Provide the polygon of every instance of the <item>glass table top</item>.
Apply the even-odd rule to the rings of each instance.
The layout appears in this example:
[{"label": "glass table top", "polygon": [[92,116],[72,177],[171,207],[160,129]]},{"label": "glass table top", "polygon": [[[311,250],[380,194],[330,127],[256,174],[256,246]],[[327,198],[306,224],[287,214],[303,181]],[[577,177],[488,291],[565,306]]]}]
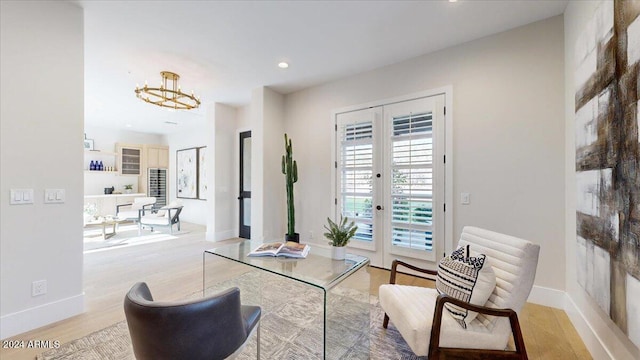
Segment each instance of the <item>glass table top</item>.
[{"label": "glass table top", "polygon": [[300,281],[327,290],[338,284],[347,277],[369,263],[369,259],[365,257],[351,254],[346,254],[345,260],[333,260],[329,257],[314,252],[312,245],[307,257],[303,259],[295,259],[280,257],[265,256],[257,257],[247,255],[265,242],[247,240],[239,243],[223,245],[205,251],[205,255],[210,254],[216,255],[276,274]]}]

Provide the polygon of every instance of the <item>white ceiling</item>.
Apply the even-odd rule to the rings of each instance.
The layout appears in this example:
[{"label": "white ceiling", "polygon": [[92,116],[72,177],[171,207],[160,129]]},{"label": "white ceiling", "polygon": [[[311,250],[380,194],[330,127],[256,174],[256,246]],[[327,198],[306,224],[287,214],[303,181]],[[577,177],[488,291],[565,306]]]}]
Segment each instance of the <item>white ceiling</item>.
[{"label": "white ceiling", "polygon": [[[85,76],[85,117],[87,125],[120,128],[130,124],[129,130],[163,134],[184,130],[204,121],[205,104],[216,102],[237,106],[249,103],[252,89],[265,85],[283,94],[377,68],[560,14],[565,10],[568,0],[548,1],[513,0],[505,1],[461,0],[451,4],[447,0],[427,1],[111,1],[75,0],[84,10]],[[195,90],[204,103],[199,110],[173,111],[144,103],[134,96],[135,84],[159,85],[162,70],[178,72],[183,91]],[[291,64],[285,71],[276,65],[284,59]],[[170,126],[166,121],[179,123]]]}]

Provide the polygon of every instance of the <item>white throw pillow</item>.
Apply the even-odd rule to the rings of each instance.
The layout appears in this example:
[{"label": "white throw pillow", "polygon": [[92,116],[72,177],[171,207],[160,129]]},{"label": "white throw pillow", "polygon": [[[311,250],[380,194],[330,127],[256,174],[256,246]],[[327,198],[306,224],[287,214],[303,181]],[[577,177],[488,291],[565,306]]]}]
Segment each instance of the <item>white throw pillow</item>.
[{"label": "white throw pillow", "polygon": [[[483,306],[491,295],[496,285],[496,279],[494,271],[485,254],[477,254],[471,257],[469,244],[465,247],[460,247],[450,255],[442,259],[438,265],[438,274],[436,280],[436,288],[439,293],[445,293],[450,296],[463,301],[476,305]],[[467,325],[477,316],[477,312],[472,312],[457,306],[446,302],[445,307],[461,326],[466,329]]]}]

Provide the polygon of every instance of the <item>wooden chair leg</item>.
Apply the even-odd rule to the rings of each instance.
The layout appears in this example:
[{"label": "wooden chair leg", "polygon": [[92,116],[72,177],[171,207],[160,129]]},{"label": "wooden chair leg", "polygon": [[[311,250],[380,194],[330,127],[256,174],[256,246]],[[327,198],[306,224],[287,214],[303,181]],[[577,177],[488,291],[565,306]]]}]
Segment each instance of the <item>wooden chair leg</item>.
[{"label": "wooden chair leg", "polygon": [[388,327],[389,319],[388,315],[385,312],[383,323],[383,328],[387,329],[386,328]]}]

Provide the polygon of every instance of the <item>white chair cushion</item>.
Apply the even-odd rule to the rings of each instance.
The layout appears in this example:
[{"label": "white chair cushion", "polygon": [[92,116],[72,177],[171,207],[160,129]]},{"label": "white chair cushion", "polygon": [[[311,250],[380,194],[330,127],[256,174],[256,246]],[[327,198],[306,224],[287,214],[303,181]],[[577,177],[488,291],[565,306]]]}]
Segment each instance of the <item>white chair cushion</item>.
[{"label": "white chair cushion", "polygon": [[140,222],[145,225],[169,225],[169,218],[163,215],[153,214],[151,215],[147,215],[143,216]]},{"label": "white chair cushion", "polygon": [[[380,305],[392,320],[392,324],[396,327],[414,353],[419,356],[424,356],[428,355],[433,316],[438,293],[436,289],[412,286],[386,284],[380,286],[379,291]],[[470,322],[465,330],[458,323],[447,311],[443,311],[440,341],[441,347],[475,348],[505,350],[510,333],[510,326],[507,318],[488,318],[480,315]]]},{"label": "white chair cushion", "polygon": [[136,197],[138,198],[134,198],[133,206],[137,206],[140,208],[145,205],[155,204],[156,202],[156,198],[154,197]]},{"label": "white chair cushion", "polygon": [[132,211],[134,210],[128,210],[124,211],[121,211],[117,213],[117,218],[120,219],[137,219],[139,214],[138,210]]},{"label": "white chair cushion", "polygon": [[157,213],[162,216],[168,217],[169,216],[169,212],[167,210],[180,207],[181,205],[177,201],[173,201],[170,203],[160,208]]},{"label": "white chair cushion", "polygon": [[152,205],[156,203],[156,197],[138,197],[133,199],[133,203],[125,210],[119,211],[116,216],[120,219],[137,219],[139,215],[139,210],[143,208],[144,206],[148,205]]},{"label": "white chair cushion", "polygon": [[[444,293],[459,300],[476,305],[484,306],[496,286],[496,277],[489,261],[484,254],[475,253],[469,244],[460,247],[451,254],[440,261],[438,265],[438,274],[436,280],[436,288],[439,293]],[[444,306],[463,328],[467,327],[473,319],[477,316],[477,312],[470,311],[447,302]]]}]

